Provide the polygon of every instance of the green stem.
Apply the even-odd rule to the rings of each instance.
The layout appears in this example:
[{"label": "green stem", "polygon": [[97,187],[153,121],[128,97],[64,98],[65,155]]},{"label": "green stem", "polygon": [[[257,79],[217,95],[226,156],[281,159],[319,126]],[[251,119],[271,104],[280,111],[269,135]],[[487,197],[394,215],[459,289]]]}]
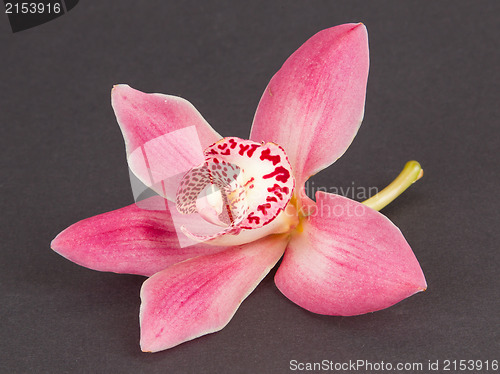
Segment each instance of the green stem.
[{"label": "green stem", "polygon": [[408,161],[401,172],[396,179],[380,192],[368,199],[362,202],[365,205],[379,211],[394,200],[410,186],[423,176],[423,170],[417,161]]}]

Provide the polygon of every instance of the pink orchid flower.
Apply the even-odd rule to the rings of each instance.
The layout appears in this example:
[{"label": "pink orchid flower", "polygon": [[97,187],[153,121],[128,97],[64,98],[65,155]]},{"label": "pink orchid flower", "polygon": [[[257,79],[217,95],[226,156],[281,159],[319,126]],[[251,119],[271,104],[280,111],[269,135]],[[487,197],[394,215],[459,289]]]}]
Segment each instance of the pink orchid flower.
[{"label": "pink orchid flower", "polygon": [[[304,185],[308,178],[336,161],[348,148],[362,122],[369,63],[366,27],[361,24],[347,24],[320,31],[292,54],[266,88],[257,109],[249,140],[220,137],[189,102],[178,97],[142,93],[126,85],[116,85],[112,91],[112,104],[125,139],[129,166],[137,176],[160,195],[126,207],[80,221],[60,233],[52,242],[52,249],[74,262],[95,270],[150,276],[142,286],[140,317],[142,350],[156,352],[221,329],[229,322],[239,306],[282,257],[282,262],[275,276],[276,287],[290,300],[311,312],[329,315],[353,316],[386,308],[426,288],[424,275],[410,247],[397,227],[387,218],[368,206],[341,196],[317,191],[315,202],[304,194]],[[186,246],[179,245],[179,224],[182,234],[193,242]],[[205,227],[217,228],[209,233]]]}]

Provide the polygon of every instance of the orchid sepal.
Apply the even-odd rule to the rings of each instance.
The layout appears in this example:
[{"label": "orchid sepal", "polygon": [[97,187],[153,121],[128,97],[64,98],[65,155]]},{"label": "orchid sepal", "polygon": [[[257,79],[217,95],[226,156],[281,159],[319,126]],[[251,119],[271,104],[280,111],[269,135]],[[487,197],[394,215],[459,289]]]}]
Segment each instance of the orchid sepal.
[{"label": "orchid sepal", "polygon": [[425,290],[427,286],[422,270],[411,249],[398,228],[385,216],[362,204],[338,195],[317,192],[315,210],[303,224],[301,232],[296,231],[288,246],[281,264],[275,276],[275,283],[282,293],[292,301],[310,311],[320,314],[349,316],[367,313],[386,308],[418,292]]},{"label": "orchid sepal", "polygon": [[366,28],[362,23],[342,25],[323,30],[313,36],[288,58],[280,69],[272,78],[261,98],[253,122],[250,138],[255,141],[273,141],[285,148],[290,160],[298,186],[302,185],[311,176],[333,163],[345,152],[355,136],[363,118],[369,65],[368,40]]},{"label": "orchid sepal", "polygon": [[190,258],[222,251],[225,247],[196,243],[190,246],[178,247],[178,234],[174,226],[170,212],[166,208],[166,204],[163,198],[156,196],[132,205],[82,220],[72,225],[56,236],[51,243],[51,249],[73,262],[93,270],[150,276],[174,264]]}]

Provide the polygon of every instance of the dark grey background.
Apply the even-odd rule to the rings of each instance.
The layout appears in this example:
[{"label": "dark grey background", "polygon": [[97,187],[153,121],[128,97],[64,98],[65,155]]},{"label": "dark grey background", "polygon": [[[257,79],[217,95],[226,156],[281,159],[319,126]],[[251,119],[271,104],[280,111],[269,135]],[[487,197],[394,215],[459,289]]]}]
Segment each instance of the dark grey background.
[{"label": "dark grey background", "polygon": [[[289,360],[307,361],[330,360],[337,362],[360,359],[375,362],[420,362],[468,359],[499,360],[499,284],[498,209],[499,25],[500,3],[496,1],[147,1],[102,2],[82,0],[70,13],[39,27],[13,34],[5,14],[0,20],[1,65],[0,78],[2,241],[0,272],[0,372],[5,373],[113,372],[118,373],[289,373]],[[139,352],[139,291],[144,277],[95,272],[75,265],[49,250],[49,243],[58,232],[78,220],[132,203],[123,142],[110,105],[110,89],[114,83],[127,83],[142,91],[168,93],[189,99],[221,135],[247,137],[254,112],[266,83],[289,55],[316,31],[342,23],[363,21],[369,31],[371,62],[364,124],[350,149],[336,164],[314,177],[315,186],[384,186],[394,178],[407,160],[418,159],[425,169],[425,177],[383,211],[405,234],[425,272],[429,290],[381,312],[348,318],[313,315],[290,302],[273,285],[273,271],[242,305],[231,322],[221,331],[154,355]]]}]

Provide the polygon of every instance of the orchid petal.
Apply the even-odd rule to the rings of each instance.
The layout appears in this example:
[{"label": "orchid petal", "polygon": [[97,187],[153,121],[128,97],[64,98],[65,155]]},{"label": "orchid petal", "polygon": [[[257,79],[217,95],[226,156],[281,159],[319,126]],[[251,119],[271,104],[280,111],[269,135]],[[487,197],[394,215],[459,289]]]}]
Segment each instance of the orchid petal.
[{"label": "orchid petal", "polygon": [[271,141],[280,144],[287,152],[298,185],[304,183],[308,178],[331,164],[345,152],[356,134],[363,117],[369,61],[366,28],[361,24],[347,24],[320,31],[294,52],[272,79],[264,92],[257,109],[252,128],[250,138],[255,141]]},{"label": "orchid petal", "polygon": [[157,94],[147,94],[134,89],[126,85],[116,85],[112,91],[112,104],[125,141],[129,165],[134,174],[147,186],[169,199],[174,199],[179,178],[187,171],[204,160],[203,150],[222,137],[209,125],[191,103],[179,97]]},{"label": "orchid petal", "polygon": [[63,231],[52,241],[51,246],[54,250],[71,261],[94,270],[144,275],[149,276],[169,266],[193,257],[219,252],[227,248],[207,245],[197,243],[187,247],[181,248],[178,243],[177,235],[169,212],[165,208],[165,200],[157,196],[140,202],[140,206],[133,204],[123,208],[86,219],[76,223]]},{"label": "orchid petal", "polygon": [[270,236],[259,241],[238,247],[231,247],[224,251],[213,255],[202,256],[176,264],[154,275],[144,283],[141,292],[142,303],[140,311],[141,333],[141,350],[154,352],[170,348],[184,342],[206,334],[221,330],[230,320],[243,300],[250,294],[280,258],[286,246],[287,236]]},{"label": "orchid petal", "polygon": [[357,315],[386,308],[413,294],[426,289],[426,282],[420,266],[411,249],[398,228],[387,218],[378,212],[359,203],[341,196],[318,192],[316,196],[317,203],[316,210],[303,224],[303,231],[292,238],[288,246],[281,265],[275,277],[275,283],[283,294],[298,305],[314,313],[333,315]]}]

